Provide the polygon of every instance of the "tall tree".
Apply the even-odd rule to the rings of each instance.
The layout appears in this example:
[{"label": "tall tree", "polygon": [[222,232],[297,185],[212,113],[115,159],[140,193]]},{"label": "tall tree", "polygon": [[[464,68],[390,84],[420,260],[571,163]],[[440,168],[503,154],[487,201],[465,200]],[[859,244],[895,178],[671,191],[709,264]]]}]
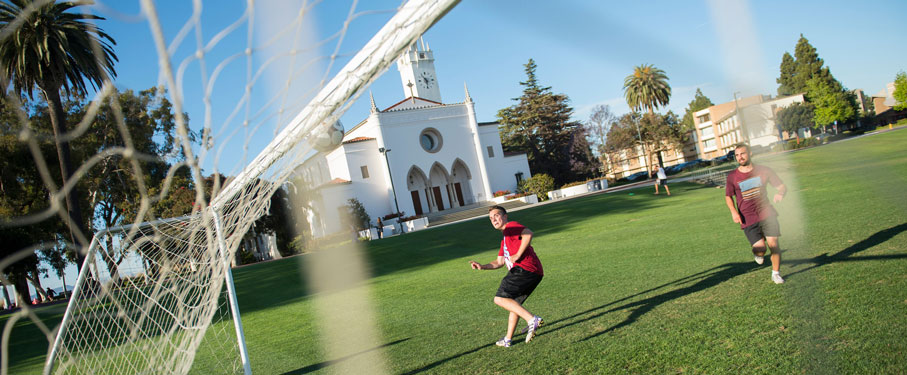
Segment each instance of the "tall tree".
[{"label": "tall tree", "polygon": [[611,112],[609,105],[598,105],[593,108],[589,118],[584,125],[587,133],[592,142],[592,146],[598,154],[599,160],[603,167],[602,172],[607,174],[610,167],[610,163],[608,159],[608,154],[605,146],[608,133],[612,127],[618,120],[617,116]]},{"label": "tall tree", "polygon": [[[14,261],[0,272],[11,281],[18,295],[22,297],[22,303],[31,303],[28,281],[33,280],[38,264],[38,258],[32,247],[56,238],[54,234],[62,230],[59,220],[46,220],[26,225],[17,224],[13,219],[35,215],[45,211],[50,207],[48,200],[49,192],[34,162],[29,146],[19,140],[18,132],[12,131],[21,127],[18,113],[31,113],[37,108],[26,101],[21,105],[25,108],[17,108],[6,96],[0,95],[0,128],[4,129],[0,134],[0,221],[4,225],[0,225],[0,259]],[[52,153],[54,145],[50,141],[49,131],[40,126],[34,126],[32,130],[36,134],[34,138],[41,153]],[[33,126],[41,121],[32,121]]]},{"label": "tall tree", "polygon": [[782,61],[780,65],[780,76],[775,80],[779,85],[777,91],[779,96],[790,96],[798,93],[794,87],[793,79],[796,74],[796,63],[793,57],[787,52],[785,52],[782,57]]},{"label": "tall tree", "polygon": [[907,73],[903,71],[897,73],[894,82],[895,89],[892,95],[895,100],[895,105],[893,108],[900,111],[903,110],[907,110]]},{"label": "tall tree", "polygon": [[[655,67],[650,64],[644,64],[634,68],[634,72],[625,78],[623,88],[625,97],[630,108],[637,112],[645,108],[649,117],[649,122],[655,124],[658,120],[658,116],[655,116],[654,109],[660,107],[666,106],[669,102],[671,94],[671,86],[667,83],[668,78],[664,71]],[[643,141],[642,145],[645,158],[646,168],[651,177],[650,158],[650,145]]]},{"label": "tall tree", "polygon": [[[60,92],[86,92],[86,80],[95,90],[115,74],[114,63],[117,59],[111,46],[116,44],[114,39],[89,21],[105,19],[99,16],[78,12],[68,12],[84,3],[26,0],[6,0],[0,4],[0,30],[11,33],[0,42],[0,66],[4,80],[12,82],[15,93],[25,93],[31,98],[34,87],[39,88],[47,102],[59,161],[62,185],[66,185],[72,177],[73,171],[69,141],[64,137],[68,128]],[[76,188],[64,196],[67,209],[64,219],[70,229],[70,241],[84,247],[87,233],[80,204],[81,196]]]},{"label": "tall tree", "polygon": [[780,127],[790,135],[794,135],[799,143],[799,134],[798,130],[804,128],[815,128],[814,115],[814,106],[810,103],[794,103],[787,107],[780,109],[775,116]]},{"label": "tall tree", "polygon": [[703,94],[699,88],[697,88],[694,98],[688,105],[685,111],[685,113],[682,119],[681,124],[685,127],[692,130],[695,125],[693,115],[696,112],[713,106],[715,104],[710,99]]},{"label": "tall tree", "polygon": [[522,96],[514,99],[518,103],[510,107],[499,110],[497,116],[501,126],[502,145],[509,150],[525,150],[533,174],[544,173],[553,177],[556,183],[562,184],[591,176],[596,167],[596,161],[591,156],[588,144],[585,140],[585,133],[581,123],[570,119],[574,111],[568,104],[569,99],[564,94],[553,94],[550,87],[544,87],[539,84],[535,74],[537,66],[531,58],[524,66],[528,80],[519,83],[524,87]]}]

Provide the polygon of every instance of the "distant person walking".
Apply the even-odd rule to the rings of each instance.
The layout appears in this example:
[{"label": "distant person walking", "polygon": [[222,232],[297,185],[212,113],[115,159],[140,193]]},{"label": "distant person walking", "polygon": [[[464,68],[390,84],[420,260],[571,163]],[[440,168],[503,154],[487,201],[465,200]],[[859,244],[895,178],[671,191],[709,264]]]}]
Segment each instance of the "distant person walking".
[{"label": "distant person walking", "polygon": [[777,219],[777,213],[767,197],[766,186],[770,184],[776,189],[776,193],[773,197],[773,202],[780,202],[784,197],[787,191],[786,187],[774,171],[767,167],[753,164],[751,160],[751,154],[749,146],[745,144],[738,144],[735,149],[735,159],[740,165],[728,174],[726,186],[726,202],[735,223],[739,223],[746,237],[749,241],[757,264],[763,264],[766,247],[771,251],[772,273],[771,280],[778,285],[785,282],[780,273],[781,250],[779,240],[780,234],[780,226]]},{"label": "distant person walking", "polygon": [[496,345],[509,348],[518,320],[522,317],[527,323],[525,343],[530,342],[543,322],[542,318],[528,311],[523,305],[525,301],[538,285],[543,277],[542,265],[531,244],[533,232],[516,221],[508,221],[506,210],[500,206],[492,206],[489,210],[489,218],[493,227],[501,231],[504,236],[496,259],[488,264],[480,264],[471,260],[469,262],[472,269],[477,270],[496,269],[506,265],[508,271],[502,280],[494,298],[494,303],[508,311],[509,315],[506,334]]},{"label": "distant person walking", "polygon": [[383,237],[383,223],[381,217],[377,218],[377,222],[376,227],[378,239],[382,239]]},{"label": "distant person walking", "polygon": [[657,164],[654,165],[654,171],[656,172],[655,193],[653,194],[658,195],[659,193],[659,185],[664,186],[666,192],[669,197],[671,195],[668,186],[666,182],[667,178],[665,173],[663,169]]}]

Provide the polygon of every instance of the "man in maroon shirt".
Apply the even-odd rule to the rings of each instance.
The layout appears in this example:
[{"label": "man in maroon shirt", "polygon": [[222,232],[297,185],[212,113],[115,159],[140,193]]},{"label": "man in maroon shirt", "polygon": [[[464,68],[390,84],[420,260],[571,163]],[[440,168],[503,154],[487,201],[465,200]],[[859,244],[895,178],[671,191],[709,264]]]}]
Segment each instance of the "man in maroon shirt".
[{"label": "man in maroon shirt", "polygon": [[739,164],[738,168],[730,172],[727,177],[726,192],[726,202],[735,223],[739,223],[752,247],[752,251],[755,256],[755,263],[763,264],[766,244],[771,251],[772,273],[772,281],[777,284],[785,282],[780,273],[781,250],[779,245],[780,229],[777,219],[777,213],[767,198],[766,186],[770,184],[777,190],[773,198],[774,203],[781,201],[786,193],[786,187],[774,171],[768,167],[753,165],[749,146],[745,144],[739,144],[735,150],[735,158]]},{"label": "man in maroon shirt", "polygon": [[515,221],[508,221],[506,210],[500,206],[494,206],[489,209],[489,218],[494,228],[502,231],[504,236],[497,258],[488,264],[480,264],[474,261],[469,261],[471,268],[477,270],[496,269],[507,265],[508,271],[502,281],[494,299],[495,304],[510,312],[506,334],[496,345],[505,347],[509,347],[519,318],[522,317],[527,323],[525,342],[530,342],[543,322],[542,318],[529,312],[522,305],[537,286],[543,277],[542,265],[530,243],[534,232]]}]

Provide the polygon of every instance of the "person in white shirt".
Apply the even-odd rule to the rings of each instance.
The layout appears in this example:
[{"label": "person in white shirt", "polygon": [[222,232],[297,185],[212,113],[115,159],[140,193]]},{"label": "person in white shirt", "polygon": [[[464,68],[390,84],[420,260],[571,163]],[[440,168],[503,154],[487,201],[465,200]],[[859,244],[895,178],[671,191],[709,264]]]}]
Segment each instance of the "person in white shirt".
[{"label": "person in white shirt", "polygon": [[655,163],[654,170],[656,172],[655,193],[653,194],[658,195],[659,193],[659,186],[663,186],[668,196],[671,196],[670,191],[668,186],[666,183],[667,178],[665,173],[663,169],[659,167],[659,165]]}]

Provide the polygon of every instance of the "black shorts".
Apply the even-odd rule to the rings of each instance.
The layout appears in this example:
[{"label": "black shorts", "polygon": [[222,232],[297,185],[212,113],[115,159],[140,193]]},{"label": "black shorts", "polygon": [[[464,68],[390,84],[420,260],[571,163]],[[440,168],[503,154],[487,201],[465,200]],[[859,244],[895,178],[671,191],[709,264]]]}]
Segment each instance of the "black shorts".
[{"label": "black shorts", "polygon": [[780,227],[776,216],[769,216],[761,221],[742,229],[744,232],[751,245],[753,245],[759,241],[766,237],[780,237]]},{"label": "black shorts", "polygon": [[662,186],[666,186],[666,179],[657,179],[656,183]]},{"label": "black shorts", "polygon": [[526,270],[518,266],[513,266],[508,272],[502,280],[498,290],[494,296],[498,297],[513,299],[522,304],[539,284],[543,276]]}]

